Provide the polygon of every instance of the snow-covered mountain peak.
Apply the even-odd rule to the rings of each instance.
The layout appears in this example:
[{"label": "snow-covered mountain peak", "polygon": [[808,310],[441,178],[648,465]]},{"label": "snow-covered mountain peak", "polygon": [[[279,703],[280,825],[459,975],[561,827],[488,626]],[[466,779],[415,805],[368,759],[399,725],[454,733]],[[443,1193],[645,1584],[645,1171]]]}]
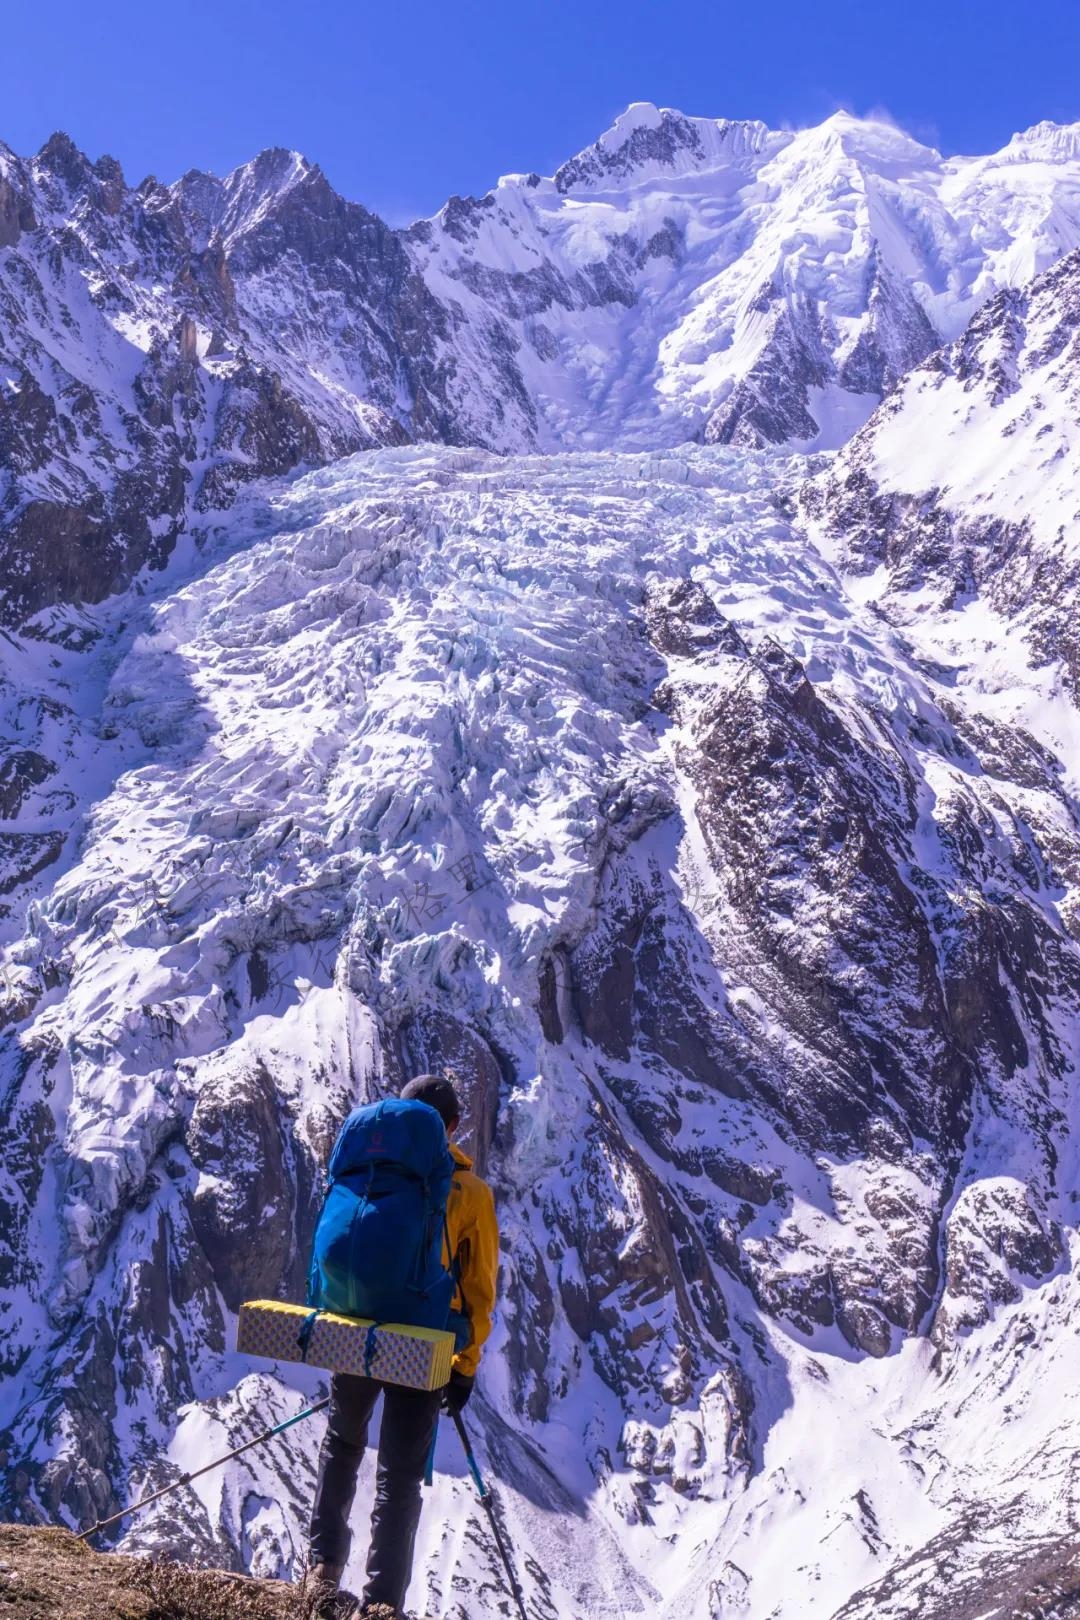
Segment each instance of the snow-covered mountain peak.
[{"label": "snow-covered mountain peak", "polygon": [[231,170],[223,182],[226,193],[231,199],[259,199],[283,195],[311,178],[321,175],[321,170],[296,150],[284,148],[266,148],[253,159]]},{"label": "snow-covered mountain peak", "polygon": [[535,175],[508,177],[483,198],[456,199],[412,236],[427,281],[447,291],[480,324],[498,314],[511,335],[516,371],[535,406],[539,445],[657,443],[694,437],[751,443],[788,440],[823,448],[841,444],[900,375],[962,329],[976,308],[1001,286],[1015,284],[1080,242],[1080,214],[1070,201],[1080,181],[1080,162],[1063,149],[1055,161],[947,160],[887,120],[839,111],[817,126],[796,132],[770,130],[761,122],[709,120],[645,102],[632,104],[598,140],[544,181]]},{"label": "snow-covered mountain peak", "polygon": [[696,176],[700,192],[709,194],[725,183],[715,174],[740,166],[748,179],[778,154],[787,153],[790,166],[817,170],[826,169],[840,156],[891,172],[900,164],[919,169],[941,165],[941,156],[883,117],[861,117],[841,109],[819,124],[796,131],[773,130],[760,120],[695,118],[672,108],[659,108],[650,102],[635,102],[593,143],[557,170],[553,181],[560,194],[604,192],[618,186],[650,187],[679,186]]},{"label": "snow-covered mountain peak", "polygon": [[223,183],[224,209],[219,229],[225,250],[274,216],[283,216],[295,208],[331,208],[342,205],[318,165],[310,163],[301,153],[287,149],[265,149],[257,158],[231,171]]},{"label": "snow-covered mountain peak", "polygon": [[1080,159],[1080,123],[1062,124],[1051,121],[1042,121],[1023,131],[1015,134],[999,155],[999,162],[1029,162],[1040,159],[1051,163],[1068,162]]},{"label": "snow-covered mountain peak", "polygon": [[202,248],[212,233],[218,233],[225,248],[275,214],[296,191],[306,186],[331,192],[320,168],[298,152],[284,148],[270,148],[229,172],[223,179],[202,171],[192,169],[167,190],[178,203],[185,218]]},{"label": "snow-covered mountain peak", "polygon": [[791,152],[802,163],[813,165],[828,161],[829,155],[841,154],[879,172],[894,172],[897,166],[916,171],[940,166],[942,159],[937,150],[924,144],[885,117],[861,117],[841,108],[819,124],[799,131],[793,137]]},{"label": "snow-covered mountain peak", "polygon": [[655,129],[661,127],[665,118],[684,120],[684,115],[676,109],[667,108],[661,109],[651,101],[642,100],[630,103],[614,120],[611,126],[597,140],[594,145],[606,151],[614,152],[622,148],[637,129]]},{"label": "snow-covered mountain peak", "polygon": [[148,201],[151,207],[167,208],[174,205],[179,212],[192,247],[197,253],[205,249],[224,212],[226,200],[225,182],[214,174],[192,168],[169,187],[155,187],[154,196]]},{"label": "snow-covered mountain peak", "polygon": [[702,171],[734,164],[769,149],[779,149],[790,137],[770,130],[763,122],[690,117],[673,108],[658,108],[651,102],[632,103],[595,142],[560,167],[553,176],[556,189],[565,195],[607,189],[617,185],[671,182]]},{"label": "snow-covered mountain peak", "polygon": [[53,133],[32,159],[6,166],[10,182],[17,187],[36,224],[59,229],[80,222],[76,227],[95,235],[94,221],[103,216],[114,216],[120,211],[129,192],[119,160],[108,154],[91,161],[66,132]]},{"label": "snow-covered mountain peak", "polygon": [[1013,694],[1026,726],[1054,748],[1076,757],[1070,741],[1075,723],[1061,690],[1080,693],[1080,644],[1077,590],[1080,532],[1076,493],[1080,484],[1080,250],[1072,252],[1021,289],[1005,289],[981,309],[960,338],[911,371],[805,496],[808,509],[823,520],[823,543],[844,567],[859,571],[884,611],[919,636],[932,603],[944,611],[931,621],[931,636],[954,657],[954,648],[992,633],[1000,646],[996,663],[1006,687],[1018,658],[1043,667],[1043,687],[1035,701]]},{"label": "snow-covered mountain peak", "polygon": [[92,174],[92,163],[65,131],[55,131],[43,144],[35,158],[35,168],[46,170],[64,181],[74,189]]}]

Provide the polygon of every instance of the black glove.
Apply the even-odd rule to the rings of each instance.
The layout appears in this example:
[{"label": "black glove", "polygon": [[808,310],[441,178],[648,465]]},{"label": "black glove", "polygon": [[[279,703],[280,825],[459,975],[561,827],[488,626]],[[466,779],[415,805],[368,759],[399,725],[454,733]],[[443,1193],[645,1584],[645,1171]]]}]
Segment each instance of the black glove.
[{"label": "black glove", "polygon": [[442,1404],[443,1410],[453,1417],[459,1415],[470,1398],[475,1382],[475,1378],[453,1370],[448,1383],[443,1389]]}]

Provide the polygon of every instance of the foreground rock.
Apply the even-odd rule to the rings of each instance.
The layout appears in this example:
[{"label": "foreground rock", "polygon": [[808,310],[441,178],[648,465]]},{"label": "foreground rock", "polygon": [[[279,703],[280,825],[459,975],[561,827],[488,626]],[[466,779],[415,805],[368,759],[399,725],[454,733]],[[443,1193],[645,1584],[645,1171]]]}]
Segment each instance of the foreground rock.
[{"label": "foreground rock", "polygon": [[29,1529],[0,1524],[0,1611],[7,1620],[309,1620],[311,1606],[300,1590],[275,1582],[254,1580],[220,1571],[187,1569],[178,1564],[96,1552],[69,1532],[58,1529]]},{"label": "foreground rock", "polygon": [[1074,1537],[1051,1537],[1019,1551],[1012,1545],[1009,1522],[994,1522],[992,1516],[974,1513],[965,1523],[940,1536],[869,1589],[855,1595],[837,1614],[834,1620],[873,1620],[894,1599],[907,1604],[907,1613],[917,1613],[920,1620],[1071,1620],[1080,1614],[1080,1549]]}]

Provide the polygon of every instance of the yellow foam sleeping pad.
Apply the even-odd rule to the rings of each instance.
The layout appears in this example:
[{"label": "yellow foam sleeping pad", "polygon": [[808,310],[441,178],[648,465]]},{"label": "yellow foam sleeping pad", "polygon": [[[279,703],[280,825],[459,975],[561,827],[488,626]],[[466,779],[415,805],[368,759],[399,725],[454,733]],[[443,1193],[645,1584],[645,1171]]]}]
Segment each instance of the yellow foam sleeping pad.
[{"label": "yellow foam sleeping pad", "polygon": [[327,1370],[369,1377],[422,1390],[441,1389],[449,1380],[455,1347],[455,1336],[449,1332],[343,1316],[278,1301],[256,1301],[243,1304],[238,1318],[237,1349],[242,1353],[277,1360],[300,1362]]}]

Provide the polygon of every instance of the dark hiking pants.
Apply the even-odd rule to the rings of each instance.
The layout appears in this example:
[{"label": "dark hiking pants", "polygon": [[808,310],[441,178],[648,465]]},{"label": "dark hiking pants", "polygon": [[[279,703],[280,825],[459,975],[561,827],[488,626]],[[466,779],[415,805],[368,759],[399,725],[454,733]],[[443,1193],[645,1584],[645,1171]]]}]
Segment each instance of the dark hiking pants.
[{"label": "dark hiking pants", "polygon": [[436,1426],[442,1391],[419,1391],[358,1376],[333,1374],[328,1424],[321,1449],[310,1536],[310,1563],[345,1564],[351,1540],[348,1523],[359,1467],[366,1446],[370,1419],[380,1391],[385,1395],[378,1445],[376,1487],[363,1600],[402,1608],[411,1576],[414,1545],[421,1505],[421,1485]]}]

